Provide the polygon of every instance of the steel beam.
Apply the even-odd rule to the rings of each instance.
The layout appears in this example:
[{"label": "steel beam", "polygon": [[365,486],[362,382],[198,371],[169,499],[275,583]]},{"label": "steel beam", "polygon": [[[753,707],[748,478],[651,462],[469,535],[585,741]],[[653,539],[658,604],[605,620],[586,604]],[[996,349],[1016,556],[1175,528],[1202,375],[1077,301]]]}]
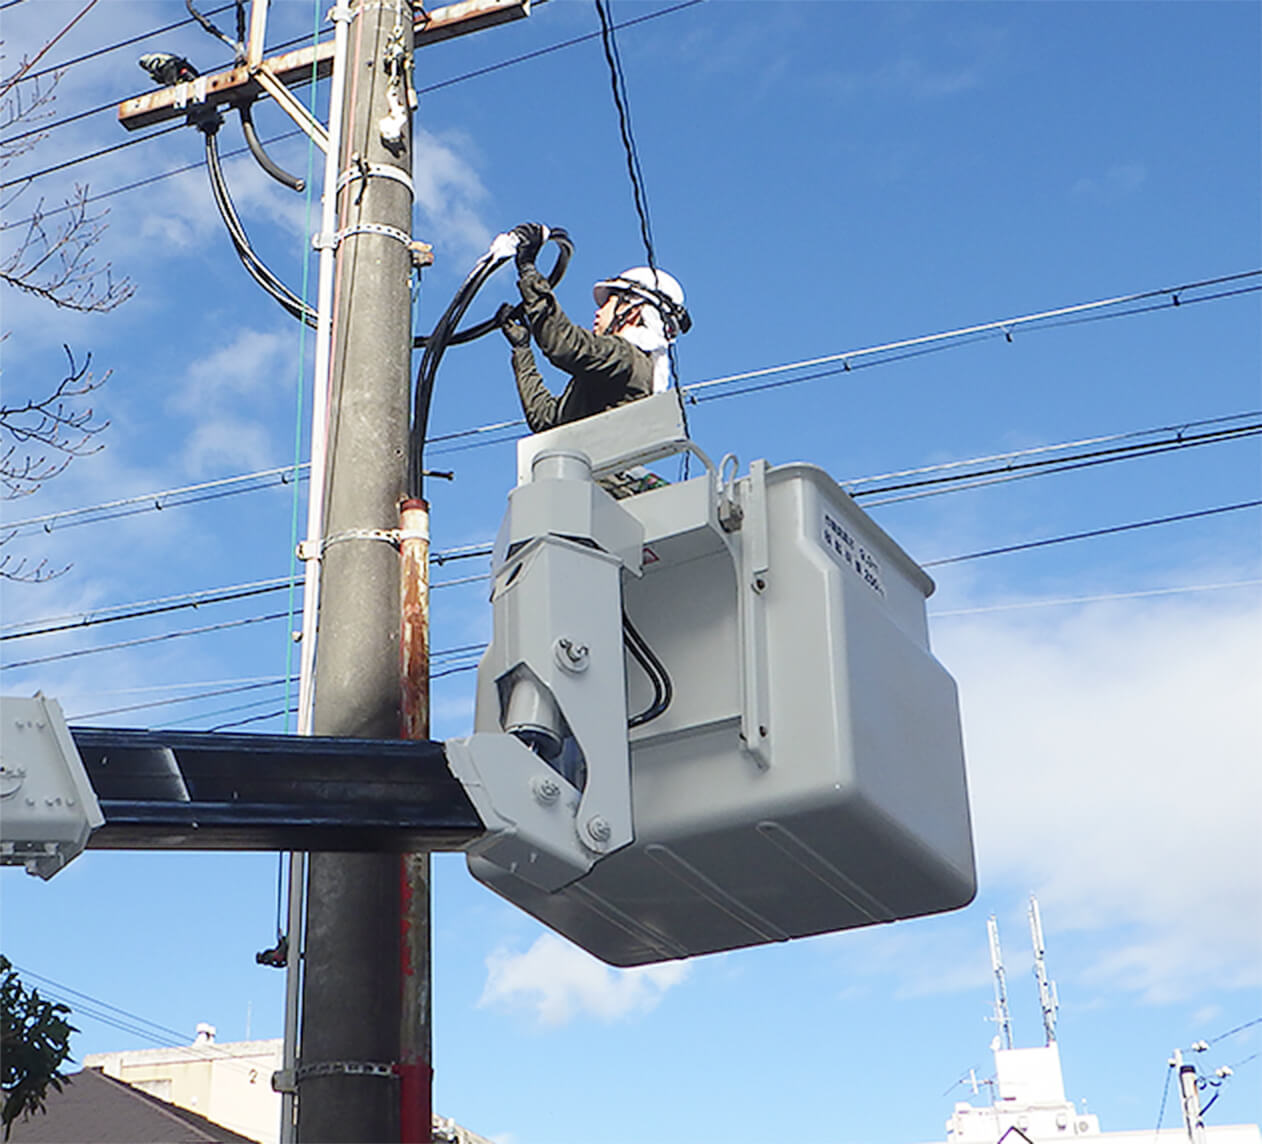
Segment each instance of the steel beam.
[{"label": "steel beam", "polygon": [[89,849],[296,850],[403,853],[420,849],[461,850],[483,833],[483,825],[463,789],[447,767],[443,743],[436,742],[73,727],[70,731],[106,820],[90,837]]}]

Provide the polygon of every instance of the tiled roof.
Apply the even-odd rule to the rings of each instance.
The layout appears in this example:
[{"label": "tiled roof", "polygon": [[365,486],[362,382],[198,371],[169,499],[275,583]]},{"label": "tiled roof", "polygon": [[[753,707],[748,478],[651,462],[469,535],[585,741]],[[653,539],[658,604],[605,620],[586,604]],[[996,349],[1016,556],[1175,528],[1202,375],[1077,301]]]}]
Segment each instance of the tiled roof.
[{"label": "tiled roof", "polygon": [[10,1144],[258,1144],[252,1138],[236,1133],[201,1116],[159,1099],[92,1068],[73,1074],[60,1093],[49,1090],[45,1112],[14,1123]]}]

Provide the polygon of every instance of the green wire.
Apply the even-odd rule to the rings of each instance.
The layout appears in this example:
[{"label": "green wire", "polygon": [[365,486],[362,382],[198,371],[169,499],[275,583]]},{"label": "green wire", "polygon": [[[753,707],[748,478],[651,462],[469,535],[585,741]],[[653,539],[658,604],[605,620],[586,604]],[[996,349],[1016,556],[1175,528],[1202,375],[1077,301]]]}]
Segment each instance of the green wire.
[{"label": "green wire", "polygon": [[[296,602],[300,508],[300,474],[302,450],[305,377],[305,362],[307,323],[300,323],[295,422],[293,493],[291,515],[290,570],[289,574],[284,703],[286,734],[291,731],[291,691],[293,683],[293,660],[295,643],[292,637]],[[305,201],[306,214],[304,234],[312,233],[312,212],[316,146],[309,138],[307,150],[307,171]],[[301,296],[305,306],[309,301],[309,283],[312,248],[310,243],[304,243]],[[309,110],[315,117],[317,93],[317,65],[313,53]],[[319,41],[321,0],[313,0],[313,46]]]}]

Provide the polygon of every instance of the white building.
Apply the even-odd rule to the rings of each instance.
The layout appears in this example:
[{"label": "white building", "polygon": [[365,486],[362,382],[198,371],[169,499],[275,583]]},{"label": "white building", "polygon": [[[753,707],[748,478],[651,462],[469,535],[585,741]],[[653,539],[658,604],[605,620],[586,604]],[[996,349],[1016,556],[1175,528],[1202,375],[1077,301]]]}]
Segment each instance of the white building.
[{"label": "white building", "polygon": [[[104,1073],[151,1095],[197,1113],[233,1131],[266,1144],[278,1144],[281,1109],[280,1095],[271,1088],[272,1073],[282,1068],[283,1044],[281,1038],[220,1044],[215,1041],[213,1026],[199,1024],[195,1043],[183,1047],[100,1053],[86,1056],[83,1063],[86,1069],[100,1068]],[[449,1144],[491,1144],[484,1138],[462,1128],[452,1120],[434,1116],[434,1139]]]}]

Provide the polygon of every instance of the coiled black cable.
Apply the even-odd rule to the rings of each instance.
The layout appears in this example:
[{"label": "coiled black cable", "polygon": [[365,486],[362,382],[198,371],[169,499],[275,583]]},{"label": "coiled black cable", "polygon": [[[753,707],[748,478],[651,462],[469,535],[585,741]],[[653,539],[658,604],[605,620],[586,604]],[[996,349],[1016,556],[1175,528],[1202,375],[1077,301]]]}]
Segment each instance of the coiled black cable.
[{"label": "coiled black cable", "polygon": [[[488,251],[475,264],[431,333],[414,339],[413,346],[424,350],[416,379],[410,435],[407,491],[409,497],[422,497],[424,486],[424,447],[435,376],[448,346],[468,343],[496,329],[495,316],[461,330],[458,325],[486,281],[511,256],[497,256]],[[557,260],[547,279],[555,287],[563,277],[573,253],[573,245],[564,229],[556,228],[548,231],[548,240],[558,245]]]}]

